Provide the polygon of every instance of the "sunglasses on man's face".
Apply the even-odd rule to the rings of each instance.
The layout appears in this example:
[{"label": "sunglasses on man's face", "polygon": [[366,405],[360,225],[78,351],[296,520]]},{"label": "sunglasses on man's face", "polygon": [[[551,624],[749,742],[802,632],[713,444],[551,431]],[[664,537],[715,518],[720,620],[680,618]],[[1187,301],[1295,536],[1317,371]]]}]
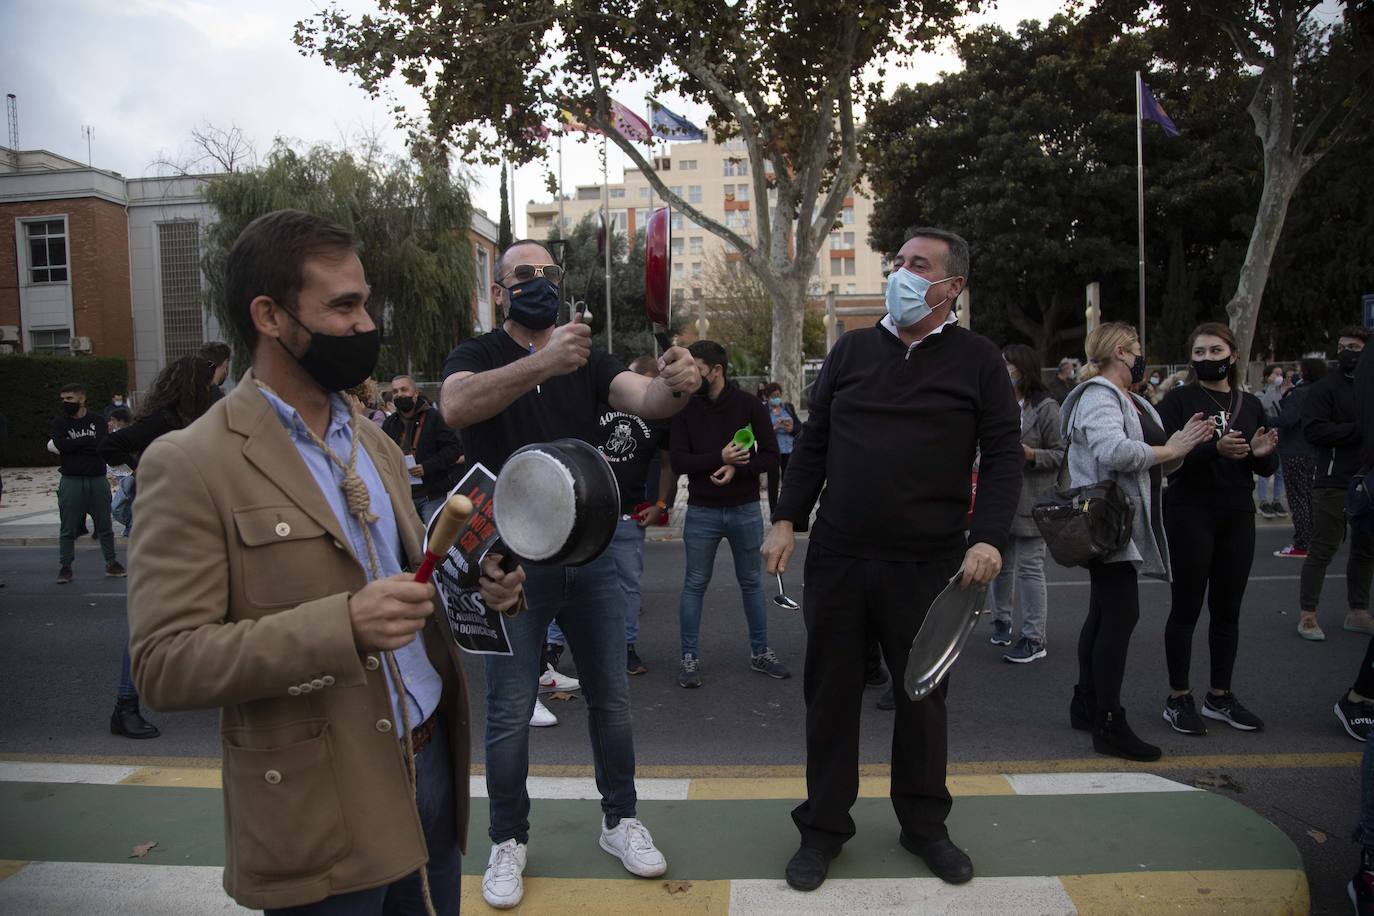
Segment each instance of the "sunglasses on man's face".
[{"label": "sunglasses on man's face", "polygon": [[564,276],[564,269],[556,265],[550,265],[538,266],[523,264],[514,267],[507,275],[507,279],[520,283],[527,282],[538,276],[543,277],[556,285],[560,284]]}]

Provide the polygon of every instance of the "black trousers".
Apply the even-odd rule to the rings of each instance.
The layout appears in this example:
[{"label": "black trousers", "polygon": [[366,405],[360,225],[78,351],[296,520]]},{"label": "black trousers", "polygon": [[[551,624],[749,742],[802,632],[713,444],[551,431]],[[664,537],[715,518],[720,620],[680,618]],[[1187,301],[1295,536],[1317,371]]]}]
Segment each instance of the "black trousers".
[{"label": "black trousers", "polygon": [[891,758],[891,800],[902,829],[919,843],[948,837],[945,822],[953,802],[945,786],[947,747],[945,698],[949,679],[921,702],[912,702],[901,688],[909,649],[930,605],[960,566],[961,556],[925,562],[897,562],[852,558],[829,551],[812,541],[806,555],[803,612],[808,635],[803,692],[807,706],[807,799],[791,813],[804,843],[835,854],[856,831],[849,812],[858,795],[859,731],[870,639],[877,637],[895,686],[896,705]]},{"label": "black trousers", "polygon": [[1171,611],[1165,627],[1165,646],[1170,685],[1173,690],[1188,690],[1194,631],[1206,596],[1209,613],[1210,687],[1229,692],[1238,647],[1240,611],[1254,556],[1256,532],[1253,509],[1240,510],[1169,504],[1163,512],[1173,574]]},{"label": "black trousers", "polygon": [[[777,472],[767,472],[767,493],[770,516],[779,498],[780,487],[790,459],[790,453],[780,453],[780,463]],[[800,520],[794,524],[794,532],[799,533],[807,532],[809,527],[809,518]]]},{"label": "black trousers", "polygon": [[[1346,537],[1348,525],[1344,511],[1345,489],[1320,488],[1313,491],[1313,528],[1307,556],[1301,569],[1299,610],[1313,612],[1317,610],[1328,566]],[[1351,544],[1347,561],[1346,587],[1348,608],[1352,610],[1368,609],[1371,581],[1374,576],[1374,537],[1350,529]]]},{"label": "black trousers", "polygon": [[1081,631],[1078,645],[1079,687],[1095,696],[1095,705],[1098,710],[1114,711],[1121,707],[1120,696],[1130,639],[1139,617],[1138,573],[1130,561],[1089,565],[1090,587],[1089,612]]},{"label": "black trousers", "polygon": [[1351,689],[1367,699],[1374,698],[1374,637],[1371,637],[1367,646],[1365,655],[1363,659],[1355,682]]}]

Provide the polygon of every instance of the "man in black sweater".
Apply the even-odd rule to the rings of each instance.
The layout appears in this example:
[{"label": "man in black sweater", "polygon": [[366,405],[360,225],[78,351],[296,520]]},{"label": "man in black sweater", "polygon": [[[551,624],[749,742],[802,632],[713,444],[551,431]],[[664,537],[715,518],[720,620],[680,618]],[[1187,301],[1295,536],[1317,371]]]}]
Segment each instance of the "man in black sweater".
[{"label": "man in black sweater", "polygon": [[396,411],[385,419],[381,428],[400,447],[407,458],[408,472],[411,478],[412,498],[421,520],[427,524],[432,516],[442,505],[450,488],[459,480],[462,461],[462,447],[458,438],[443,420],[439,410],[420,393],[413,379],[402,374],[391,381]]},{"label": "man in black sweater", "polygon": [[[874,327],[845,334],[828,356],[813,390],[803,436],[791,459],[763,553],[769,573],[785,571],[795,543],[793,529],[822,498],[805,561],[803,612],[808,634],[804,691],[807,704],[807,799],[792,812],[802,843],[785,870],[790,886],[809,891],[823,883],[830,862],[856,830],[849,811],[857,795],[859,725],[869,639],[876,635],[895,685],[903,682],[908,652],[933,600],[955,576],[965,585],[989,583],[997,574],[1019,496],[1024,460],[1020,445],[1019,413],[1001,353],[990,341],[948,322],[953,303],[968,281],[968,243],[942,229],[911,229],[887,283],[887,316]],[[891,765],[891,799],[901,827],[900,842],[946,882],[963,883],[974,875],[971,860],[950,840],[945,822],[953,803],[946,787],[946,680],[919,703],[897,689]],[[968,522],[972,465],[980,453],[977,502]]]},{"label": "man in black sweater", "polygon": [[111,490],[106,478],[106,465],[98,453],[98,445],[108,432],[105,417],[87,410],[85,388],[77,382],[60,388],[62,414],[53,419],[50,438],[61,457],[58,502],[60,518],[58,584],[71,583],[73,575],[74,540],[86,516],[90,516],[94,524],[94,535],[99,542],[105,559],[107,576],[124,577],[125,571],[116,556],[111,515]]},{"label": "man in black sweater", "polygon": [[[1361,437],[1357,422],[1354,376],[1370,332],[1361,327],[1348,327],[1339,333],[1336,371],[1327,373],[1310,391],[1303,405],[1303,433],[1315,449],[1315,477],[1312,489],[1312,532],[1308,555],[1301,570],[1299,636],[1310,641],[1324,641],[1325,635],[1317,621],[1317,609],[1327,568],[1345,537],[1347,522],[1344,511],[1345,496],[1351,478],[1362,464],[1360,453]],[[1343,626],[1346,631],[1374,634],[1374,620],[1368,611],[1371,580],[1374,576],[1374,537],[1352,529],[1346,580],[1348,607]]]},{"label": "man in black sweater", "polygon": [[[688,474],[689,498],[683,533],[687,567],[680,601],[681,664],[678,681],[683,688],[699,688],[699,630],[705,591],[711,579],[717,549],[722,537],[730,543],[749,632],[751,669],[778,679],[790,678],[789,670],[768,646],[766,613],[759,551],[764,539],[760,504],[760,474],[777,472],[780,454],[767,409],[759,399],[743,391],[727,379],[727,351],[717,342],[701,340],[688,347],[702,378],[702,389],[673,420],[670,438],[670,463],[675,472]],[[750,428],[754,442],[745,448],[736,443],[736,434]]]}]

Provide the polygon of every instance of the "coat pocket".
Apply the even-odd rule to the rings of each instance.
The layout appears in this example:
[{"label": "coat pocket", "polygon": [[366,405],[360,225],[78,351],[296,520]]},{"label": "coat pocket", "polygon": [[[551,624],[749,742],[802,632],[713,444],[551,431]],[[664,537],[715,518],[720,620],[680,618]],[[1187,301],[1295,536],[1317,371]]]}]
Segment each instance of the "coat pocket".
[{"label": "coat pocket", "polygon": [[[346,832],[329,739],[327,721],[322,719],[296,723],[282,729],[230,729],[223,734],[225,796],[229,819],[233,860],[238,870],[262,879],[303,879],[321,875],[346,855],[351,844]],[[290,742],[274,746],[260,746],[283,740]],[[310,736],[295,741],[302,733]]]},{"label": "coat pocket", "polygon": [[265,608],[293,606],[323,596],[317,563],[311,562],[310,541],[324,545],[325,529],[299,507],[289,505],[247,507],[234,510],[235,525],[241,545],[245,595],[251,604]]}]

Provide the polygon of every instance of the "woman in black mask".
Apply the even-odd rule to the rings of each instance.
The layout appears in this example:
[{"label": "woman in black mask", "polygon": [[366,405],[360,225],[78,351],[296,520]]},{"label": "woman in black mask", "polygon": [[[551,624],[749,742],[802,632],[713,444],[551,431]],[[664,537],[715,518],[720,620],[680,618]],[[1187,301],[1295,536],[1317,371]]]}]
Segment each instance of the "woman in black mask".
[{"label": "woman in black mask", "polygon": [[[1277,467],[1277,430],[1265,429],[1263,408],[1255,396],[1239,391],[1235,339],[1226,324],[1209,322],[1198,326],[1192,333],[1192,364],[1197,382],[1172,389],[1157,408],[1167,433],[1179,429],[1196,412],[1212,419],[1213,439],[1194,449],[1172,475],[1164,499],[1164,518],[1173,572],[1172,605],[1164,636],[1171,690],[1162,716],[1178,733],[1206,735],[1205,717],[1248,731],[1262,729],[1262,722],[1237,700],[1230,687],[1237,652],[1240,610],[1255,551],[1254,475],[1271,476]],[[1209,607],[1210,690],[1199,705],[1191,694],[1190,671],[1193,636],[1205,594]]]}]

